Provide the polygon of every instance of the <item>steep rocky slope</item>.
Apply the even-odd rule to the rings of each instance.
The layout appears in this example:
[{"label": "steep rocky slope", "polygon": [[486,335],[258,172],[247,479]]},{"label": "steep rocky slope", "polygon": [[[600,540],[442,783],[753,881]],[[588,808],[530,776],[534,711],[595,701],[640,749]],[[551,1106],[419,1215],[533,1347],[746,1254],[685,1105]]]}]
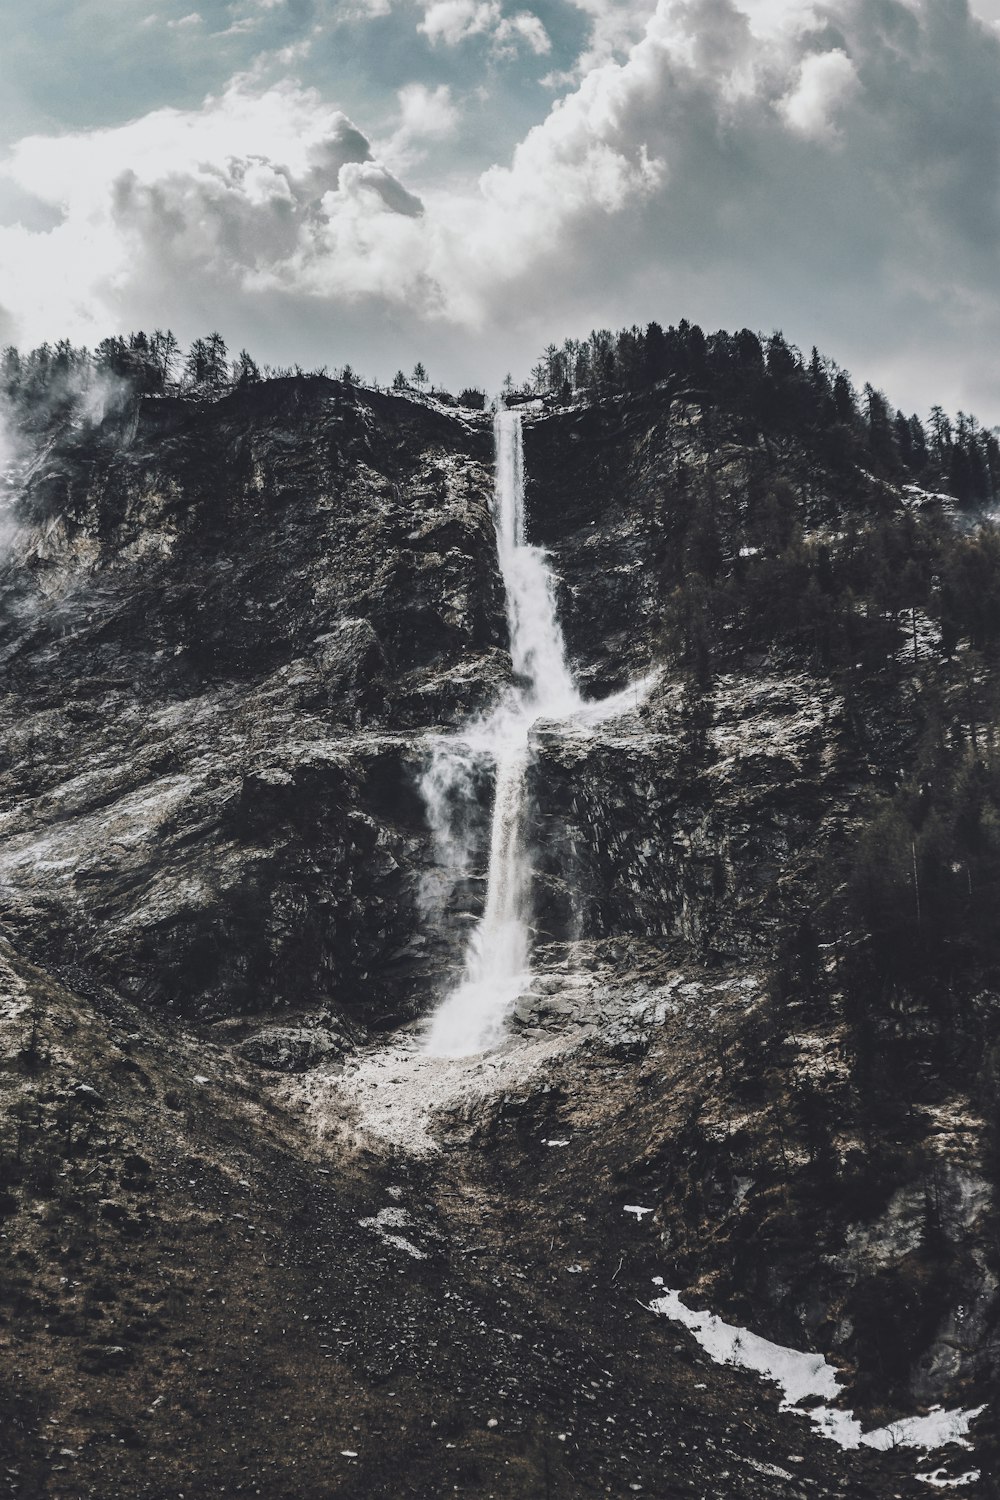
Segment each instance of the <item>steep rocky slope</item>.
[{"label": "steep rocky slope", "polygon": [[[240,1066],[227,1047],[193,1037],[110,997],[86,1002],[6,949],[0,955],[4,992],[5,1106],[23,1126],[8,1179],[2,1270],[0,1429],[3,1492],[20,1497],[265,1495],[281,1500],[462,1493],[502,1496],[608,1494],[870,1497],[917,1493],[914,1454],[842,1453],[814,1436],[804,1416],[778,1416],[776,1397],[743,1372],[714,1369],[673,1326],[645,1309],[660,1262],[654,1240],[622,1212],[622,1183],[578,1183],[562,1149],[547,1149],[524,1119],[519,1146],[475,1136],[458,1122],[446,1131],[447,1154],[426,1158],[368,1139],[352,1144],[338,1076],[310,1074],[307,1086],[323,1099],[325,1130],[319,1139],[276,1078]],[[619,1065],[600,1047],[585,1071],[598,1079]]]},{"label": "steep rocky slope", "polygon": [[[843,891],[873,815],[919,765],[913,799],[934,806],[928,739],[977,766],[992,757],[991,657],[959,639],[944,651],[934,617],[949,582],[932,578],[918,640],[916,614],[880,598],[847,598],[846,615],[871,632],[847,643],[858,662],[831,663],[814,630],[761,632],[758,616],[783,611],[791,620],[844,553],[877,551],[886,534],[906,537],[899,572],[935,537],[971,524],[949,501],[819,461],[799,433],[760,430],[694,400],[654,392],[593,407],[540,412],[526,427],[534,531],[556,550],[563,582],[562,615],[579,667],[604,688],[665,661],[666,670],[638,717],[584,743],[561,731],[540,734],[533,781],[542,837],[540,915],[550,935],[615,938],[627,969],[637,942],[702,959],[726,973],[738,961],[753,999],[741,1019],[713,1020],[704,1046],[684,1048],[672,1086],[656,1081],[640,1124],[636,1092],[602,1134],[599,1160],[651,1184],[662,1241],[679,1276],[748,1323],[792,1344],[818,1345],[848,1359],[868,1400],[929,1400],[994,1387],[997,1280],[994,1175],[996,956],[989,948],[964,975],[952,959],[939,980],[946,1004],[853,959],[867,940]],[[896,900],[908,904],[909,942],[931,954],[931,879],[921,914],[917,843],[906,844]],[[888,867],[897,853],[876,840],[870,857]],[[993,582],[982,569],[975,587],[984,605]],[[702,613],[692,651],[691,600]]]},{"label": "steep rocky slope", "polygon": [[835,471],[788,431],[752,429],[671,390],[525,414],[530,532],[553,551],[568,642],[580,682],[595,696],[656,670],[649,695],[601,726],[536,725],[530,783],[539,973],[504,1053],[459,1067],[414,1061],[407,1022],[426,1013],[452,973],[482,892],[489,782],[471,836],[480,869],[439,912],[428,895],[433,850],[417,784],[431,741],[491,701],[511,671],[489,509],[491,438],[484,415],[301,378],[265,383],[211,404],[146,399],[29,444],[13,486],[14,532],[3,561],[0,907],[6,939],[4,1358],[17,1377],[7,1428],[11,1494],[353,1494],[470,1494],[887,1495],[927,1493],[916,1472],[989,1470],[994,1410],[974,1424],[976,1454],[839,1453],[749,1375],[708,1365],[685,1334],[647,1311],[655,1276],[750,1329],[836,1358],[868,1427],[930,1406],[978,1406],[996,1386],[996,1261],[988,973],[978,971],[974,1012],[956,996],[949,1026],[895,998],[889,1090],[860,1046],[851,961],[859,934],[835,927],[846,859],[918,757],[930,667],[945,721],[964,723],[968,651],[941,659],[930,612],[907,633],[859,604],[861,670],[832,663],[810,615],[803,641],[740,616],[746,597],[765,618],[770,564],[875,525],[955,528],[949,509],[869,473]]},{"label": "steep rocky slope", "polygon": [[422,815],[408,771],[415,725],[447,724],[490,693],[502,672],[503,607],[488,511],[489,427],[388,397],[364,397],[319,379],[277,381],[207,407],[167,399],[130,403],[94,429],[60,431],[31,461],[15,506],[24,525],[4,557],[3,911],[10,930],[49,962],[72,963],[142,1002],[204,1016],[323,1002],[368,1021],[415,1005],[409,974],[424,987],[414,869],[424,840]]}]

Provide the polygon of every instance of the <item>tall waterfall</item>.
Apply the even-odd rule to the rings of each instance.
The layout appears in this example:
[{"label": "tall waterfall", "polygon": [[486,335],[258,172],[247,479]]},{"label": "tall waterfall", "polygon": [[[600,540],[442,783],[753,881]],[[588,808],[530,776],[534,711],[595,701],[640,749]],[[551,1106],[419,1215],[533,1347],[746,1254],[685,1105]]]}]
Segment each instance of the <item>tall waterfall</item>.
[{"label": "tall waterfall", "polygon": [[635,705],[648,686],[648,681],[595,705],[585,705],[574,684],[556,611],[554,580],[543,551],[525,541],[523,450],[520,413],[501,409],[494,420],[495,458],[494,514],[499,564],[506,591],[506,606],[515,685],[490,715],[471,724],[458,736],[438,741],[421,785],[441,867],[452,881],[465,872],[470,855],[464,815],[473,792],[476,762],[487,759],[496,767],[485,908],[469,940],[461,979],[433,1016],[426,1039],[426,1052],[441,1056],[462,1056],[486,1050],[502,1039],[506,1015],[530,982],[529,898],[531,865],[524,832],[525,787],[531,725],[539,718],[578,718],[592,723]]},{"label": "tall waterfall", "polygon": [[484,1050],[500,1040],[506,1015],[529,981],[528,897],[531,871],[524,840],[524,800],[530,726],[539,716],[566,717],[582,706],[572,678],[555,607],[554,581],[543,552],[525,541],[523,451],[520,413],[499,409],[494,420],[495,460],[494,515],[500,568],[505,587],[510,646],[516,685],[489,717],[453,741],[440,742],[422,786],[440,851],[453,865],[462,840],[453,832],[463,810],[450,805],[468,784],[470,758],[486,755],[495,763],[495,783],[485,909],[466,950],[463,977],[432,1018],[426,1050],[439,1055],[463,1055]]}]

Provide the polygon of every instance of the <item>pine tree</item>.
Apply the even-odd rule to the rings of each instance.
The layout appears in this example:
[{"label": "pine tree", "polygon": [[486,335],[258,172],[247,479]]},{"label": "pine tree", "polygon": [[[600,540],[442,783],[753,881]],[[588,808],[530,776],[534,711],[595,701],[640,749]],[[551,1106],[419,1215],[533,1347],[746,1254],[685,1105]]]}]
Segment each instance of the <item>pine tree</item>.
[{"label": "pine tree", "polygon": [[95,352],[95,363],[98,370],[120,377],[126,377],[130,369],[129,350],[125,339],[120,336],[111,336],[102,340],[97,346]]},{"label": "pine tree", "polygon": [[870,384],[866,384],[864,388],[867,435],[869,447],[874,456],[883,464],[890,468],[895,466],[897,457],[888,405],[885,397]]},{"label": "pine tree", "polygon": [[242,387],[259,382],[261,377],[259,368],[246,349],[242,349],[232,365],[232,379],[237,386]]},{"label": "pine tree", "polygon": [[768,340],[766,357],[767,373],[776,384],[783,385],[793,378],[798,368],[796,357],[780,332],[775,332]]},{"label": "pine tree", "polygon": [[185,361],[184,372],[186,383],[198,393],[216,395],[228,384],[227,348],[222,335],[216,332],[193,341]]},{"label": "pine tree", "polygon": [[210,387],[216,391],[226,386],[228,382],[227,346],[221,334],[217,332],[210,333],[206,341],[208,367],[206,380]]},{"label": "pine tree", "polygon": [[858,415],[855,394],[849,377],[842,371],[838,371],[834,380],[834,401],[837,420],[847,426],[854,426],[857,421]]},{"label": "pine tree", "polygon": [[23,372],[21,355],[15,346],[9,345],[4,348],[0,360],[0,386],[8,399],[15,400],[19,391]]},{"label": "pine tree", "polygon": [[159,367],[163,385],[173,380],[175,367],[180,353],[180,347],[177,339],[171,330],[156,329],[153,334],[150,347],[152,358]]},{"label": "pine tree", "polygon": [[667,339],[662,328],[657,322],[650,322],[646,327],[644,346],[644,358],[647,381],[656,382],[665,378],[669,372]]}]

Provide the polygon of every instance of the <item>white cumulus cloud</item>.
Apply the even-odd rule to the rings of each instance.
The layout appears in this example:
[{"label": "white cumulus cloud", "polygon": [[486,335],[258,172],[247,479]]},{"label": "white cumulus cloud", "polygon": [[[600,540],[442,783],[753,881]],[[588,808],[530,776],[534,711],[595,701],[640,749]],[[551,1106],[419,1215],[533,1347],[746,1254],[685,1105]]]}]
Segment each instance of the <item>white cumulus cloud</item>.
[{"label": "white cumulus cloud", "polygon": [[471,37],[492,31],[500,20],[501,8],[498,0],[435,0],[427,9],[418,29],[426,34],[431,41],[454,46]]},{"label": "white cumulus cloud", "polygon": [[532,12],[519,12],[509,17],[504,16],[501,0],[434,0],[426,9],[418,28],[432,42],[454,47],[471,38],[481,36],[489,39],[495,51],[503,55],[513,55],[523,47],[537,56],[548,52],[552,46],[542,21]]},{"label": "white cumulus cloud", "polygon": [[406,85],[397,92],[400,112],[400,129],[408,138],[431,139],[445,138],[454,133],[459,121],[459,111],[453,100],[449,85],[440,85],[433,89],[417,82]]},{"label": "white cumulus cloud", "polygon": [[395,173],[405,172],[425,158],[431,144],[452,139],[459,130],[461,112],[448,85],[439,85],[433,89],[419,82],[412,82],[397,91],[397,111],[395,128],[389,138],[374,146],[375,153]]},{"label": "white cumulus cloud", "polygon": [[[16,317],[20,339],[99,336],[115,327],[174,323],[182,333],[218,325],[268,358],[308,358],[332,328],[354,366],[447,356],[456,379],[487,378],[529,364],[540,344],[593,326],[687,316],[712,326],[782,327],[798,342],[815,342],[911,404],[940,397],[954,405],[1000,401],[992,351],[1000,337],[1000,36],[953,0],[838,0],[817,7],[780,0],[660,0],[637,40],[611,49],[528,131],[511,156],[470,181],[455,173],[436,184],[425,156],[435,141],[460,146],[463,120],[450,86],[417,80],[400,87],[381,148],[316,90],[242,78],[195,110],[159,110],[116,129],[23,140],[0,165],[0,183],[41,208],[0,232],[0,295]],[[499,48],[508,22],[524,47],[543,46],[520,11],[505,17],[497,0],[438,0],[423,13],[426,35],[446,47],[478,34]],[[601,0],[585,0],[597,28],[606,14]],[[422,161],[419,199],[405,179]]]},{"label": "white cumulus cloud", "polygon": [[859,81],[853,64],[844,51],[834,49],[830,51],[812,54],[803,60],[795,87],[780,103],[789,125],[807,139],[832,141],[838,136],[837,117],[858,89]]},{"label": "white cumulus cloud", "polygon": [[495,46],[503,53],[514,54],[522,45],[537,56],[547,54],[551,49],[551,42],[545,27],[537,16],[530,12],[519,12],[511,17],[500,20],[493,33]]}]

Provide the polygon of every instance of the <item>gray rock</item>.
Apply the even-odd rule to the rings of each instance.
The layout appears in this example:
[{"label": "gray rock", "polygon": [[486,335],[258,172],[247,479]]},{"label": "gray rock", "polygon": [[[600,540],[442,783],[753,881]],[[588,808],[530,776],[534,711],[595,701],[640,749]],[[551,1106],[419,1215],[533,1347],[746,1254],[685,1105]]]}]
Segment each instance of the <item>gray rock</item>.
[{"label": "gray rock", "polygon": [[236,1050],[244,1059],[262,1067],[285,1072],[303,1071],[342,1056],[350,1045],[343,1036],[319,1029],[275,1026],[262,1029],[238,1044]]}]

